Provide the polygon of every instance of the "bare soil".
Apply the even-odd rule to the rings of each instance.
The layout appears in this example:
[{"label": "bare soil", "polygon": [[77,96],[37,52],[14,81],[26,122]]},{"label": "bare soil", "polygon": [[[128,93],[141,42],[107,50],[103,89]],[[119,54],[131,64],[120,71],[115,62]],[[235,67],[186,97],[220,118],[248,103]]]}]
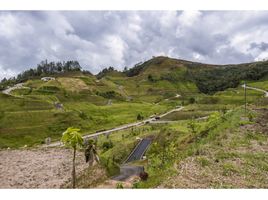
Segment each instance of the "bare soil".
[{"label": "bare soil", "polygon": [[[71,149],[59,148],[42,148],[38,149],[30,149],[8,150],[4,150],[0,151],[0,188],[60,188],[62,187],[71,180],[72,163],[72,159],[73,153]],[[84,169],[88,168],[88,164],[85,163],[84,156],[83,152],[77,152],[76,163],[76,170],[78,177]]]}]

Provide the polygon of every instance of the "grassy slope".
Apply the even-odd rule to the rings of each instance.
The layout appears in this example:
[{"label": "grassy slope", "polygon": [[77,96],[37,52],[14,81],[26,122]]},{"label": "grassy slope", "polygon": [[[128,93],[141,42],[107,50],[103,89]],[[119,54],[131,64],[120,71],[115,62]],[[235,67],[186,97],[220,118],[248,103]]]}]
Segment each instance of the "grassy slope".
[{"label": "grassy slope", "polygon": [[202,139],[197,143],[193,144],[190,148],[182,150],[187,152],[187,156],[182,156],[183,158],[177,160],[177,164],[174,168],[174,175],[161,184],[161,187],[176,188],[250,188],[267,188],[267,183],[268,162],[266,154],[267,154],[267,134],[257,131],[254,127],[254,122],[248,125],[244,125],[246,121],[242,121],[240,117],[243,115],[243,110],[238,109],[228,115],[227,121],[220,124],[213,130],[209,133],[207,137]]},{"label": "grassy slope", "polygon": [[[108,99],[95,94],[95,91],[104,92],[113,90],[124,97],[124,94],[117,86],[114,82],[104,79],[97,81],[95,77],[89,76],[78,76],[79,75],[72,76],[58,78],[54,81],[45,82],[38,80],[31,80],[24,84],[32,89],[15,90],[12,93],[20,97],[14,97],[1,94],[0,102],[1,106],[0,110],[1,114],[0,131],[0,147],[20,147],[25,145],[29,146],[42,143],[46,137],[50,137],[54,140],[58,140],[61,136],[62,131],[68,127],[73,126],[81,128],[84,133],[92,133],[98,130],[109,129],[127,123],[134,122],[139,113],[146,117],[156,113],[161,113],[171,106],[167,104],[160,104],[158,105],[146,102],[129,102],[122,99],[112,99],[112,105],[107,105]],[[63,104],[63,110],[55,109],[54,102],[59,102]]]},{"label": "grassy slope", "polygon": [[[135,163],[144,165],[146,170],[149,174],[149,178],[146,182],[140,181],[137,186],[141,188],[152,188],[156,187],[175,188],[238,188],[267,187],[267,174],[268,170],[267,159],[267,145],[268,137],[265,133],[256,131],[253,127],[255,123],[241,118],[244,113],[243,109],[239,108],[225,114],[224,119],[217,122],[215,127],[206,132],[202,131],[194,135],[188,127],[188,120],[181,120],[169,125],[149,125],[131,130],[120,131],[116,134],[112,134],[109,138],[104,137],[98,138],[98,145],[100,152],[102,163],[108,170],[108,175],[113,175],[118,173],[118,165],[123,162],[134,147],[137,142],[136,137],[154,136],[154,142],[150,147],[147,153],[147,160]],[[114,146],[107,151],[102,150],[102,145],[104,141],[112,141]],[[199,121],[200,130],[206,130],[207,120]],[[258,114],[254,112],[255,116],[257,120]]]},{"label": "grassy slope", "polygon": [[[240,107],[243,103],[243,95],[239,101],[241,94],[241,88],[237,88],[216,94],[212,97],[221,97],[221,100],[211,104],[207,99],[209,97],[200,98],[197,103],[185,106],[185,111],[171,114],[166,117],[165,120],[178,120],[174,123],[167,125],[160,124],[154,125],[149,125],[132,130],[121,131],[107,138],[103,136],[98,141],[102,162],[108,171],[108,175],[114,175],[118,170],[118,166],[126,157],[131,150],[135,146],[137,137],[154,136],[154,144],[150,146],[149,150],[147,154],[148,160],[141,163],[149,174],[149,179],[145,182],[139,182],[138,187],[146,188],[159,187],[202,187],[206,188],[211,187],[217,188],[234,187],[266,187],[267,162],[264,158],[263,148],[267,145],[267,135],[252,131],[245,131],[244,125],[252,123],[241,118],[244,114],[242,107]],[[201,132],[197,136],[192,134],[188,126],[188,122],[193,116],[206,115],[215,111],[231,110],[234,110],[225,114],[225,120],[219,122],[216,127],[210,130],[205,134]],[[262,97],[261,93],[253,91],[249,91],[251,103],[257,104]],[[114,145],[109,151],[102,151],[102,145],[104,141],[111,141]],[[205,120],[197,120],[200,125],[200,130],[204,130],[208,122]],[[164,155],[164,164],[161,164],[162,155]],[[243,166],[237,161],[243,160]],[[256,170],[252,163],[256,163]],[[224,104],[225,100],[229,104]],[[189,175],[193,178],[189,180]],[[193,168],[187,168],[188,165]]]}]

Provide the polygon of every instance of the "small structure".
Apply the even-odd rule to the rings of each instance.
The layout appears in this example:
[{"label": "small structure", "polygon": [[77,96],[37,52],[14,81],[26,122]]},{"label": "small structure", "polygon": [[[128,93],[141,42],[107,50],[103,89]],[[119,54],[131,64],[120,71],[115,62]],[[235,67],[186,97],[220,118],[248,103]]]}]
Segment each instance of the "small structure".
[{"label": "small structure", "polygon": [[112,105],[112,100],[110,98],[107,103],[107,105]]},{"label": "small structure", "polygon": [[45,144],[47,145],[51,144],[51,138],[49,137],[45,139]]},{"label": "small structure", "polygon": [[46,82],[51,80],[55,80],[55,78],[53,77],[42,77],[41,80]]},{"label": "small structure", "polygon": [[62,110],[63,108],[63,104],[59,103],[60,102],[55,102],[54,105],[56,109]]}]

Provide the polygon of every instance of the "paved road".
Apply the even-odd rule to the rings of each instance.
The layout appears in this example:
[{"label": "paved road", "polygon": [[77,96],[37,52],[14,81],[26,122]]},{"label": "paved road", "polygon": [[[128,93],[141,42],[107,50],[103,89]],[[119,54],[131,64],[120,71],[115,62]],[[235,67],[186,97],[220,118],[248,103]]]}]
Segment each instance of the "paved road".
[{"label": "paved road", "polygon": [[[122,130],[127,129],[132,127],[136,127],[141,126],[147,123],[149,123],[155,120],[155,118],[149,118],[142,121],[137,122],[128,124],[121,126],[108,130],[102,131],[92,134],[88,134],[83,136],[84,139],[95,137],[102,135],[109,134],[113,132]],[[179,111],[183,109],[185,107],[180,107],[171,110],[161,115],[159,115],[159,118],[161,118],[173,112]],[[63,145],[60,143],[62,142],[55,142],[48,145],[42,145],[45,147],[54,147]]]},{"label": "paved road", "polygon": [[248,89],[251,89],[265,93],[265,95],[263,96],[268,97],[268,91],[266,91],[262,89],[257,88],[248,86],[245,86],[245,85],[244,83],[242,86],[244,89],[246,87]]},{"label": "paved road", "polygon": [[114,179],[112,180],[123,181],[134,175],[138,175],[142,172],[144,171],[144,167],[142,166],[131,165],[132,160],[133,161],[142,159],[143,156],[146,151],[151,143],[151,139],[145,138],[147,139],[142,139],[136,146],[132,152],[130,154],[126,160],[120,168],[120,174],[113,177],[111,178]]},{"label": "paved road", "polygon": [[139,143],[131,153],[127,159],[124,163],[128,163],[133,161],[142,159],[143,156],[145,152],[151,143],[151,139],[142,139]]},{"label": "paved road", "polygon": [[134,175],[138,175],[142,172],[144,171],[144,167],[142,166],[125,165],[121,165],[123,166],[120,166],[120,174],[115,176],[110,179],[118,181],[124,181],[130,177]]}]

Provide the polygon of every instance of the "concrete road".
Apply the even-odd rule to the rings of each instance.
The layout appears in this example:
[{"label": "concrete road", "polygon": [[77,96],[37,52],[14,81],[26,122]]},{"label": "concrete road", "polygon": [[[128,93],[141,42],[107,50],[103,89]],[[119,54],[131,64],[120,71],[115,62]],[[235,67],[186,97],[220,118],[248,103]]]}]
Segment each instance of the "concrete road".
[{"label": "concrete road", "polygon": [[[84,135],[83,137],[84,139],[96,137],[100,135],[102,135],[109,134],[113,132],[122,130],[130,128],[135,127],[141,126],[147,123],[149,123],[156,120],[154,119],[156,118],[149,118],[142,121],[137,122],[128,124],[114,128],[109,130],[101,131],[96,133]],[[173,109],[161,115],[159,115],[159,118],[161,118],[173,112],[179,111],[183,109],[185,107],[181,107]],[[43,147],[53,147],[60,146],[63,144],[59,141],[57,142],[55,142],[48,145],[43,145]]]},{"label": "concrete road", "polygon": [[128,163],[133,161],[142,159],[143,156],[145,152],[151,143],[151,139],[149,139],[145,138],[147,139],[142,139],[139,143],[131,153],[127,159],[126,159],[125,163]]}]

